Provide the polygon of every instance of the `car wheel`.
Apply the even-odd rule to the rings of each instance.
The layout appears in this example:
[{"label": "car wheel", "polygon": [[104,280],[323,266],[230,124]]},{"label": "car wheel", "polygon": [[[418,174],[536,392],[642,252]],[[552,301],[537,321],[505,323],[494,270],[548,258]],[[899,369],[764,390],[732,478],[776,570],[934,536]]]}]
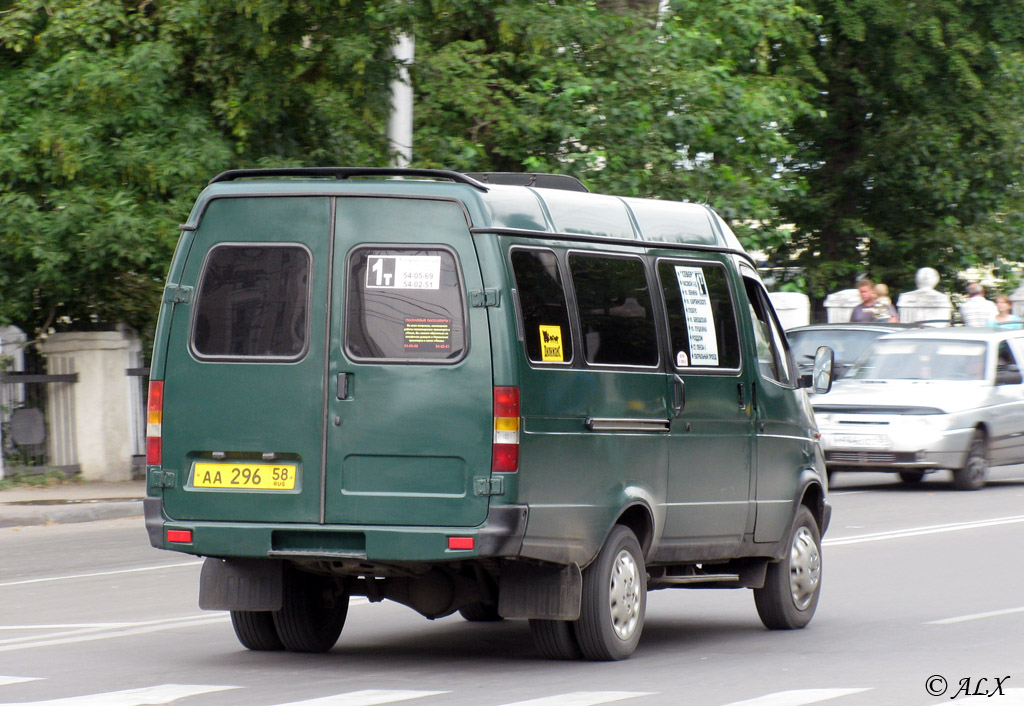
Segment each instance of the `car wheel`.
[{"label": "car wheel", "polygon": [[230,612],[232,625],[238,640],[247,649],[257,651],[272,651],[283,650],[284,646],[277,632],[273,618],[273,613],[268,611],[255,611],[233,610]]},{"label": "car wheel", "polygon": [[900,471],[898,475],[901,481],[906,484],[916,484],[922,481],[925,474],[923,471]]},{"label": "car wheel", "polygon": [[754,600],[760,619],[768,629],[794,629],[801,628],[808,624],[813,616],[820,595],[822,562],[820,533],[817,523],[806,506],[800,506],[793,521],[789,536],[789,550],[785,557],[768,565],[764,587],[754,590]]},{"label": "car wheel", "polygon": [[974,490],[979,489],[985,485],[988,466],[987,449],[987,440],[984,432],[978,429],[973,436],[963,468],[953,470],[953,481],[954,487],[960,490]]},{"label": "car wheel", "polygon": [[564,660],[579,659],[582,654],[574,632],[573,621],[534,619],[529,620],[529,626],[538,650],[543,657],[550,659],[559,659]]},{"label": "car wheel", "polygon": [[331,649],[337,641],[346,619],[350,593],[331,577],[305,573],[289,568],[285,569],[283,603],[281,610],[272,613],[275,627],[286,650],[301,652],[325,652]]},{"label": "car wheel", "polygon": [[580,619],[574,623],[575,635],[583,656],[588,660],[605,661],[625,659],[634,652],[642,631],[646,609],[647,577],[643,555],[635,535],[630,529],[618,524],[612,531],[594,562],[584,570]]},{"label": "car wheel", "polygon": [[494,622],[503,620],[495,605],[479,602],[477,602],[461,607],[458,612],[466,620],[472,622]]}]

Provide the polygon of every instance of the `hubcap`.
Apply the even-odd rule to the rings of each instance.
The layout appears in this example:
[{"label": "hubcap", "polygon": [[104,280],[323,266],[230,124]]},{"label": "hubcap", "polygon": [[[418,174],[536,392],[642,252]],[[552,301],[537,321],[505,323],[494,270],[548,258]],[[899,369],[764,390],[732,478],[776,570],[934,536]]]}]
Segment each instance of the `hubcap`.
[{"label": "hubcap", "polygon": [[821,556],[812,534],[806,526],[801,526],[795,534],[791,548],[790,563],[790,586],[794,605],[800,610],[804,610],[811,604],[820,582],[821,572]]},{"label": "hubcap", "polygon": [[609,603],[612,626],[617,636],[623,640],[627,640],[633,634],[639,621],[641,597],[641,588],[637,565],[631,553],[622,549],[614,559],[610,580]]}]

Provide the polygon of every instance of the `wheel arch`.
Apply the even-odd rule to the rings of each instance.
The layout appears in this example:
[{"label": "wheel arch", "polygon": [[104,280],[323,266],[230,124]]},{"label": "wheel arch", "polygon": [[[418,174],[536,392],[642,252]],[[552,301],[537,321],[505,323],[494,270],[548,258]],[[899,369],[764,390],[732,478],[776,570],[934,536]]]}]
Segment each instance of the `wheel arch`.
[{"label": "wheel arch", "polygon": [[639,543],[645,560],[649,555],[652,547],[654,535],[654,517],[650,509],[645,502],[637,501],[624,508],[612,525],[623,525],[632,531]]}]

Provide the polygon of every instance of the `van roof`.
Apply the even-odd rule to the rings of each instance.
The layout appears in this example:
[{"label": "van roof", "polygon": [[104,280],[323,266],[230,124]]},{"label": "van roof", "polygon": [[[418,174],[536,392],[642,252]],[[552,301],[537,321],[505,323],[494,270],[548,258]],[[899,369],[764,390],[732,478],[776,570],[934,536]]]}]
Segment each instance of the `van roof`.
[{"label": "van roof", "polygon": [[[517,232],[525,235],[542,233],[718,248],[746,253],[728,225],[714,211],[702,204],[588,193],[578,180],[560,175],[523,175],[522,186],[507,183],[485,183],[470,175],[444,170],[381,168],[290,168],[231,170],[215,177],[201,194],[183,230],[196,230],[208,203],[214,199],[266,195],[328,195],[406,196],[456,199],[464,204],[471,229],[482,232]],[[558,188],[546,188],[538,184],[554,185]]]}]

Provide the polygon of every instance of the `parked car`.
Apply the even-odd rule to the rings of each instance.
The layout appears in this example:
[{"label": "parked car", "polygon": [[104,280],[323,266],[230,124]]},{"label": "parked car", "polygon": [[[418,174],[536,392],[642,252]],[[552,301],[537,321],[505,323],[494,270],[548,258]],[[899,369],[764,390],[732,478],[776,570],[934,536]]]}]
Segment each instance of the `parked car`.
[{"label": "parked car", "polygon": [[810,373],[813,366],[817,348],[824,345],[830,347],[834,353],[833,378],[840,378],[846,369],[853,365],[863,352],[879,337],[903,330],[914,328],[913,324],[883,323],[829,323],[827,324],[811,324],[788,329],[786,333],[794,359],[797,364],[801,374]]},{"label": "parked car", "polygon": [[1024,354],[1024,332],[984,328],[929,328],[892,334],[877,339],[854,367],[833,388],[827,398],[817,398],[814,407],[829,475],[837,471],[894,471],[907,483],[918,483],[927,472],[950,468],[957,489],[976,489],[984,486],[988,467],[1024,462],[1024,392],[1020,364]]}]

